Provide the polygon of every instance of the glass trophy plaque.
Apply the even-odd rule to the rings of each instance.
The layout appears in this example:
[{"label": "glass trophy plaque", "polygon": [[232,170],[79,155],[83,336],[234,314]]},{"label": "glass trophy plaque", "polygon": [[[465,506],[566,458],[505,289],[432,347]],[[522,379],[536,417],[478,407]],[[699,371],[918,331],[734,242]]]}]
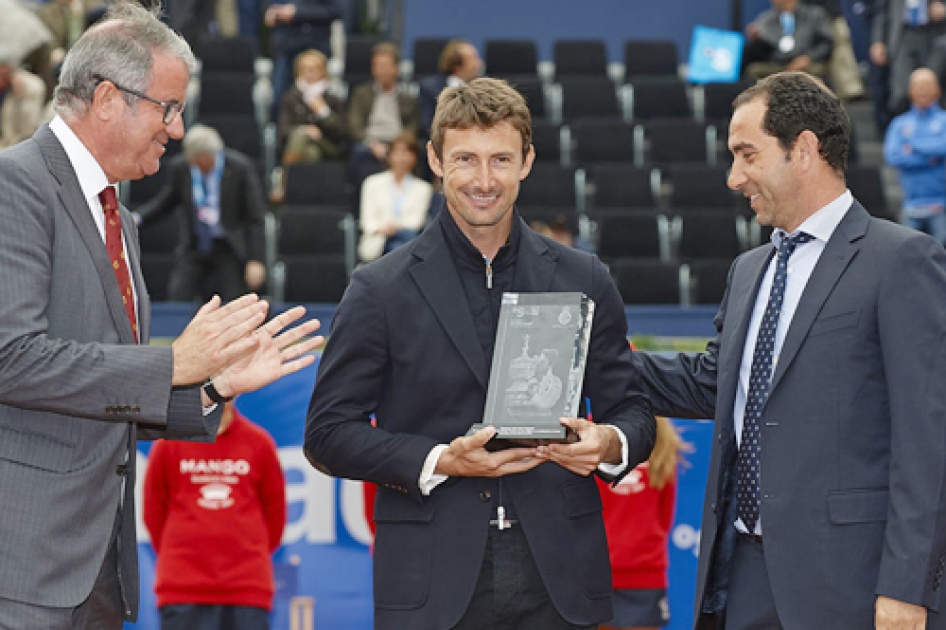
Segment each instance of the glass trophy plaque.
[{"label": "glass trophy plaque", "polygon": [[583,293],[504,293],[498,322],[483,422],[472,426],[468,435],[490,424],[496,428],[496,434],[487,447],[491,450],[524,444],[570,441],[576,441],[577,436],[566,431],[558,420],[563,417],[577,417],[594,314],[594,302]]}]

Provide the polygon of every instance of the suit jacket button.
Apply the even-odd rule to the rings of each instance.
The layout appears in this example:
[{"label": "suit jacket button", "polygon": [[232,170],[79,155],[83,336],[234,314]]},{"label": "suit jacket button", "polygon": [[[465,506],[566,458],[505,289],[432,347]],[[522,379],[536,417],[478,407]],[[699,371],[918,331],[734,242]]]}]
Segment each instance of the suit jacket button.
[{"label": "suit jacket button", "polygon": [[723,442],[723,436],[721,432],[717,437],[717,440],[719,444],[722,444]]},{"label": "suit jacket button", "polygon": [[126,464],[121,464],[116,467],[116,474],[120,476],[125,476],[126,472],[127,472],[127,468]]},{"label": "suit jacket button", "polygon": [[487,502],[491,500],[491,492],[488,490],[484,490],[479,493],[479,498],[483,503]]},{"label": "suit jacket button", "polygon": [[711,511],[714,513],[712,514],[717,514],[717,505],[716,503],[712,503],[711,506]]}]

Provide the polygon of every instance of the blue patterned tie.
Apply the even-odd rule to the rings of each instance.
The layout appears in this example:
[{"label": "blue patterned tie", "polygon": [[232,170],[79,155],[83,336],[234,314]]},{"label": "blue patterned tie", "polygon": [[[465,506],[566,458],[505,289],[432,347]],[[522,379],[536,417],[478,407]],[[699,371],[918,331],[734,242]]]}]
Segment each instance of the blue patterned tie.
[{"label": "blue patterned tie", "polygon": [[760,494],[760,421],[763,408],[767,397],[772,376],[776,330],[785,293],[789,258],[797,246],[811,241],[814,237],[802,231],[793,237],[784,236],[780,242],[774,278],[767,304],[758,333],[752,361],[742,432],[742,437],[737,462],[737,515],[745,525],[750,533],[754,533],[759,516]]}]

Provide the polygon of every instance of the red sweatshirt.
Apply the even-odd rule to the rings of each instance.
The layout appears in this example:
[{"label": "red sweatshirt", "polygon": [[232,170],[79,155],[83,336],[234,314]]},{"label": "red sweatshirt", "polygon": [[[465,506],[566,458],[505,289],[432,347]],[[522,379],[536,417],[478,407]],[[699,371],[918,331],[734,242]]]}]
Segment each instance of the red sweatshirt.
[{"label": "red sweatshirt", "polygon": [[274,440],[261,428],[242,417],[235,410],[232,424],[212,443],[205,443],[161,440],[155,443],[150,453],[144,485],[144,519],[157,554],[155,590],[158,606],[182,604],[238,605],[271,609],[274,590],[274,581],[271,554],[279,547],[287,516],[284,479]]},{"label": "red sweatshirt", "polygon": [[669,479],[661,490],[656,490],[649,486],[648,467],[646,461],[633,470],[614,488],[598,480],[604,510],[603,514],[607,533],[614,589],[654,589],[667,587],[668,540],[673,521],[676,486],[676,478]]}]

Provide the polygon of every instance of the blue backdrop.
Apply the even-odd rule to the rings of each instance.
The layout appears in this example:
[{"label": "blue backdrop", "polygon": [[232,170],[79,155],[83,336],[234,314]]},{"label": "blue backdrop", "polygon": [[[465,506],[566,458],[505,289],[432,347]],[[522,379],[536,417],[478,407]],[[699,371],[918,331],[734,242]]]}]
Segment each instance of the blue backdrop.
[{"label": "blue backdrop", "polygon": [[[242,413],[271,432],[277,444],[287,483],[288,521],[281,548],[275,556],[278,590],[272,620],[273,630],[289,629],[291,598],[308,597],[315,600],[295,599],[295,613],[301,630],[369,630],[372,626],[371,560],[368,547],[370,535],[365,517],[361,483],[330,478],[312,468],[304,458],[301,448],[305,415],[317,370],[313,366],[255,393],[242,396],[236,404]],[[679,421],[678,425],[687,441],[694,445],[695,452],[686,456],[687,463],[680,470],[677,513],[670,548],[670,602],[673,619],[668,628],[682,630],[692,628],[692,595],[694,587],[703,487],[707,472],[712,426],[705,422]],[[154,553],[142,522],[139,508],[139,549],[141,560],[141,612],[138,624],[126,624],[127,629],[160,630],[153,592]],[[139,481],[144,477],[150,443],[139,444]],[[302,621],[311,613],[315,626],[308,626]],[[138,501],[141,506],[141,487],[139,482]]]}]

